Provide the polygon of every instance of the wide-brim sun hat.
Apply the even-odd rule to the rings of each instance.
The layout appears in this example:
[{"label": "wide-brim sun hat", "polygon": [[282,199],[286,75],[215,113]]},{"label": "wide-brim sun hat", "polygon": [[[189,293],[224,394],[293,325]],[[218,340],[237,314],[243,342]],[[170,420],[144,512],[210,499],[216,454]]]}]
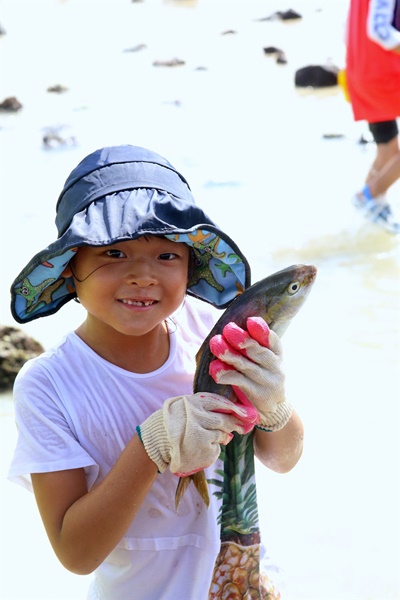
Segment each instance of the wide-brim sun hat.
[{"label": "wide-brim sun hat", "polygon": [[15,279],[11,287],[11,311],[16,321],[22,323],[53,314],[76,295],[73,278],[62,276],[65,269],[80,246],[107,246],[117,242],[136,239],[144,235],[161,235],[175,242],[183,242],[191,247],[194,258],[187,289],[188,293],[219,308],[224,308],[240,293],[250,285],[250,268],[246,258],[230,237],[219,228],[195,202],[187,181],[166,159],[147,149],[131,145],[100,148],[84,158],[67,178],[56,207],[57,240],[35,255]]}]

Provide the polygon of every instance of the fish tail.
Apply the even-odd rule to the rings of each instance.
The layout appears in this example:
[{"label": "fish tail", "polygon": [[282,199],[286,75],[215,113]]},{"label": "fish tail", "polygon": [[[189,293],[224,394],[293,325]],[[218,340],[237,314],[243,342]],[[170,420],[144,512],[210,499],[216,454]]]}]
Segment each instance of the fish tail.
[{"label": "fish tail", "polygon": [[180,502],[192,478],[192,476],[187,476],[183,477],[180,477],[176,491],[175,498],[175,507],[177,511]]},{"label": "fish tail", "polygon": [[209,493],[208,489],[208,485],[206,477],[204,470],[202,470],[192,475],[192,478],[195,486],[200,495],[207,507],[209,507],[210,501]]},{"label": "fish tail", "polygon": [[209,506],[210,502],[209,494],[208,489],[208,485],[204,470],[202,470],[189,476],[181,477],[180,476],[175,496],[175,507],[177,511],[180,502],[190,482],[192,480],[196,488],[207,507]]}]

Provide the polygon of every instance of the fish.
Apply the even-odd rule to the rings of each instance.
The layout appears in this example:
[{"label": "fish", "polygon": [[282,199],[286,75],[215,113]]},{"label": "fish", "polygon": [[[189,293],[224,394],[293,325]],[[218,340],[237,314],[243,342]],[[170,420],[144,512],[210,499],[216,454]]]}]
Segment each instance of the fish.
[{"label": "fish", "polygon": [[[245,330],[248,317],[262,317],[271,329],[281,337],[308,297],[316,278],[317,270],[316,266],[299,264],[290,266],[267,277],[252,285],[232,300],[212,329],[202,344],[196,355],[196,367],[193,386],[193,393],[202,392],[215,393],[224,396],[232,401],[238,401],[231,386],[218,384],[214,381],[209,372],[210,362],[216,358],[212,353],[209,346],[210,339],[217,334],[221,334],[223,329],[228,323],[233,322]],[[175,506],[177,511],[180,502],[191,480],[208,508],[210,501],[208,487],[204,469],[191,475],[179,478],[175,496]]]}]

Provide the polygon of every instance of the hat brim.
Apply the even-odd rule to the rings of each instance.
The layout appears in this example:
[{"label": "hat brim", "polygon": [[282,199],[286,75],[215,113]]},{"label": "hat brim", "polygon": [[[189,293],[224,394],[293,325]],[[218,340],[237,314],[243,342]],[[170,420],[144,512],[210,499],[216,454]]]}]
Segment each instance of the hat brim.
[{"label": "hat brim", "polygon": [[246,259],[234,242],[223,232],[197,207],[161,190],[140,188],[133,190],[110,194],[89,204],[85,209],[74,215],[68,228],[63,235],[34,257],[15,279],[11,287],[11,309],[14,319],[21,324],[55,313],[67,302],[76,297],[73,278],[63,276],[66,267],[80,246],[107,246],[119,241],[132,240],[144,235],[162,235],[175,242],[185,243],[193,249],[194,263],[187,290],[191,294],[219,308],[224,308],[250,284],[250,268]]}]

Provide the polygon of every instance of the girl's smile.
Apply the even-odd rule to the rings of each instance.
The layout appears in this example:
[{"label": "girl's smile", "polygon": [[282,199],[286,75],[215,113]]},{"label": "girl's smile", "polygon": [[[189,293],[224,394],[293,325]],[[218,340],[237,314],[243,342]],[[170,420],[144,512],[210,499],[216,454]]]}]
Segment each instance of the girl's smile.
[{"label": "girl's smile", "polygon": [[125,299],[121,299],[120,302],[132,306],[141,307],[146,308],[144,307],[152,306],[157,301],[151,300],[141,300]]}]

